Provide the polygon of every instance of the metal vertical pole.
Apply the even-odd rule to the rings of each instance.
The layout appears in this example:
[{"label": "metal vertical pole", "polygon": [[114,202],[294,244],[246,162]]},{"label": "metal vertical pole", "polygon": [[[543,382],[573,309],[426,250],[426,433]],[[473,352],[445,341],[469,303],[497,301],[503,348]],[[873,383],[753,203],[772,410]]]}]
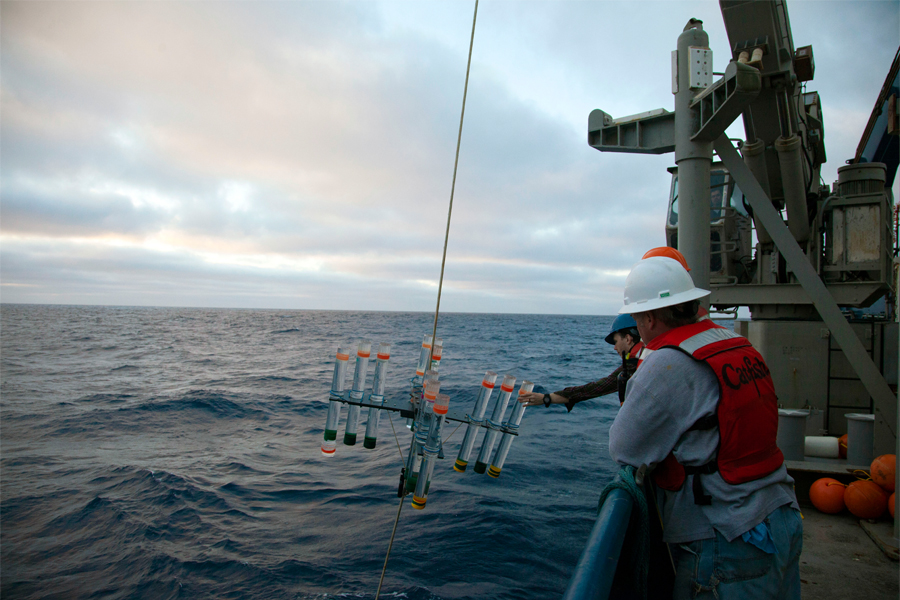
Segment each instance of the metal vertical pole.
[{"label": "metal vertical pole", "polygon": [[[893,542],[895,546],[900,546],[900,508],[900,495],[895,495],[894,503],[895,505],[895,513],[893,533]],[[897,402],[898,402],[896,437],[895,442],[895,457],[900,456],[900,386],[898,386]],[[900,290],[895,288],[894,292],[895,306],[894,316],[900,330]],[[900,469],[895,468],[895,492],[900,492]],[[900,264],[895,262],[893,266],[895,271],[894,282],[900,282]],[[898,373],[900,373],[900,332],[898,330]],[[884,335],[884,328],[881,333]]]},{"label": "metal vertical pole", "polygon": [[[696,66],[691,64],[690,47],[708,48],[708,36],[699,25],[684,32],[678,37],[676,71],[672,77],[678,83],[675,92],[675,161],[678,168],[678,212],[678,249],[685,257],[695,286],[709,290],[710,238],[710,169],[712,161],[712,143],[691,141],[694,124],[690,105],[696,94],[705,88],[691,89],[691,70]],[[703,301],[708,306],[708,298]]]}]

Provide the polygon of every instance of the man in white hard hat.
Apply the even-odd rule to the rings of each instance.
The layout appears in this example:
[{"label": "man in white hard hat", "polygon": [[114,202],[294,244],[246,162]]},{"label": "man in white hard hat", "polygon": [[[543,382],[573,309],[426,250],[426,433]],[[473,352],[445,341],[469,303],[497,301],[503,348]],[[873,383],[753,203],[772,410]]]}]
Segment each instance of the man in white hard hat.
[{"label": "man in white hard hat", "polygon": [[628,383],[625,401],[610,430],[610,454],[620,464],[651,467],[663,519],[664,541],[669,543],[676,565],[675,598],[792,598],[800,599],[799,558],[802,547],[802,525],[791,477],[787,474],[781,453],[775,443],[777,424],[777,399],[766,363],[746,339],[708,320],[698,320],[699,299],[711,292],[697,288],[681,264],[671,258],[651,257],[636,263],[626,280],[622,314],[632,314],[645,345],[638,370]]}]

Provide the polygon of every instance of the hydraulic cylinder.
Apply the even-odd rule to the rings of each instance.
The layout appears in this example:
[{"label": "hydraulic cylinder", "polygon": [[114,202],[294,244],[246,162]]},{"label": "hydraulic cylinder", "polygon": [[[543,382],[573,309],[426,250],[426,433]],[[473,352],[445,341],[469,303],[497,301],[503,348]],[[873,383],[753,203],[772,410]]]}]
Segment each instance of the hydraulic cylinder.
[{"label": "hydraulic cylinder", "polygon": [[465,435],[462,442],[458,456],[454,465],[454,470],[458,472],[463,472],[465,471],[479,430],[483,421],[485,412],[495,384],[497,373],[491,371],[487,371],[484,376],[478,395],[467,425]]},{"label": "hydraulic cylinder", "polygon": [[[361,401],[364,394],[366,378],[371,349],[371,342],[367,340],[362,340],[359,344],[357,352],[357,357],[351,390],[349,395],[351,400],[357,402]],[[344,445],[355,445],[356,441],[361,406],[353,404],[349,404],[348,413],[344,438]]]},{"label": "hydraulic cylinder", "polygon": [[516,381],[516,377],[511,375],[506,375],[501,385],[501,391],[491,417],[488,420],[488,432],[487,432],[474,468],[475,473],[485,473],[496,441],[508,403]]},{"label": "hydraulic cylinder", "polygon": [[386,380],[386,370],[390,356],[391,344],[387,343],[381,343],[376,356],[376,363],[373,381],[373,388],[369,400],[371,404],[376,405],[369,408],[366,425],[366,430],[364,440],[364,448],[371,449],[376,447],[377,439],[377,435],[381,411],[380,407],[384,402],[384,392]]},{"label": "hydraulic cylinder", "polygon": [[321,449],[323,455],[333,456],[336,450],[336,438],[342,403],[340,399],[344,389],[345,381],[349,358],[349,350],[342,348],[338,348],[335,363],[329,403],[324,434],[324,440]]},{"label": "hydraulic cylinder", "polygon": [[[498,478],[508,454],[510,447],[515,436],[508,432],[504,432],[499,446],[491,465],[487,471],[488,475],[494,478]],[[512,412],[508,421],[503,426],[508,430],[517,430],[525,411],[526,405],[521,402],[515,402]],[[534,384],[529,381],[524,381],[520,387],[518,394],[520,396],[533,390]]]},{"label": "hydraulic cylinder", "polygon": [[785,203],[788,215],[788,227],[791,233],[801,246],[808,241],[810,234],[810,225],[807,211],[805,178],[803,160],[801,147],[802,143],[801,138],[796,134],[789,137],[780,137],[776,140],[774,145],[777,151],[781,172]]},{"label": "hydraulic cylinder", "polygon": [[[768,196],[771,197],[769,189],[769,183],[765,151],[765,143],[763,140],[747,141],[742,145],[741,150],[744,162],[749,168]],[[758,217],[754,213],[754,225],[756,229],[757,238],[761,244],[772,243],[771,237],[759,221]]]}]

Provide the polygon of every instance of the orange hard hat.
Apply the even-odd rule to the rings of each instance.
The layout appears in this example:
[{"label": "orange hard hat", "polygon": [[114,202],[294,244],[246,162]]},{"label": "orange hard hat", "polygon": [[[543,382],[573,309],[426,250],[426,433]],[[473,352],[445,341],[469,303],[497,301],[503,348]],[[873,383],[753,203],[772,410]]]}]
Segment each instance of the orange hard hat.
[{"label": "orange hard hat", "polygon": [[643,255],[642,259],[658,256],[669,258],[676,260],[684,267],[686,271],[691,271],[684,256],[676,249],[669,247],[657,247],[649,250]]}]

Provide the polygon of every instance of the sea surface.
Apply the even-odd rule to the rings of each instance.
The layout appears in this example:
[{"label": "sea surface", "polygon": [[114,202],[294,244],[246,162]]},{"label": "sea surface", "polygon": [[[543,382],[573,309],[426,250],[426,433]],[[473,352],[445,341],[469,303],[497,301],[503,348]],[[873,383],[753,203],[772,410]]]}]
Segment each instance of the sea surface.
[{"label": "sea surface", "polygon": [[[4,598],[374,598],[398,509],[397,483],[411,435],[397,413],[382,413],[376,449],[342,445],[344,408],[335,457],[320,454],[335,350],[360,338],[393,343],[388,372],[387,396],[407,394],[423,334],[431,332],[433,314],[422,313],[349,312],[19,305],[0,306],[0,594]],[[444,460],[438,461],[425,510],[414,510],[405,498],[380,597],[412,599],[541,599],[561,596],[593,524],[599,493],[616,470],[608,455],[608,431],[619,403],[611,396],[579,404],[569,415],[562,406],[528,408],[499,479],[451,469],[464,433],[448,423]],[[437,334],[444,339],[441,391],[451,396],[451,406],[471,405],[486,369],[536,382],[536,391],[553,391],[607,375],[619,359],[603,339],[613,317],[474,314],[441,314]]]}]

